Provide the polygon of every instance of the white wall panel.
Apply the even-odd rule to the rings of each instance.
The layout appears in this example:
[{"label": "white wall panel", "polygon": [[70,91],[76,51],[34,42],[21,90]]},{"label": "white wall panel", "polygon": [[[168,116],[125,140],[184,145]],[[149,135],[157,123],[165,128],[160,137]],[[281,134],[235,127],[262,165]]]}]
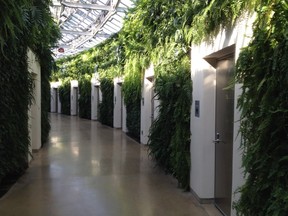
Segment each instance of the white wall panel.
[{"label": "white wall panel", "polygon": [[[209,55],[213,54],[230,46],[235,45],[233,48],[235,51],[235,59],[237,59],[240,53],[240,49],[248,44],[252,32],[251,28],[254,17],[248,19],[244,19],[240,22],[231,30],[223,30],[217,35],[212,43],[204,42],[199,45],[192,45],[191,56],[191,76],[193,83],[193,103],[191,107],[191,163],[190,182],[191,188],[200,200],[210,199],[214,199],[215,151],[215,145],[213,141],[215,137],[215,97],[216,71],[204,58]],[[232,202],[238,199],[238,195],[234,196],[233,195],[236,189],[243,184],[244,181],[241,166],[241,158],[242,152],[239,150],[241,135],[237,136],[239,129],[239,121],[240,116],[239,112],[236,108],[237,103],[237,99],[241,93],[240,85],[236,84],[235,89],[234,128],[233,159]],[[199,100],[200,105],[199,111],[200,117],[195,116],[195,100]],[[232,215],[236,215],[235,211],[232,209]]]},{"label": "white wall panel", "polygon": [[153,114],[152,116],[152,110],[154,114],[154,112],[152,107],[153,85],[154,69],[152,64],[145,72],[144,79],[142,83],[142,87],[141,108],[141,121],[140,138],[140,142],[143,144],[147,144],[148,140],[149,130],[151,126]]},{"label": "white wall panel", "polygon": [[122,81],[121,79],[117,77],[118,78],[114,78],[114,93],[113,97],[114,99],[113,116],[113,127],[116,128],[121,128],[122,126],[122,92],[121,87]]},{"label": "white wall panel", "polygon": [[41,68],[39,63],[36,58],[35,54],[29,49],[27,54],[28,58],[28,69],[31,74],[32,72],[34,83],[34,89],[33,94],[34,98],[33,103],[30,108],[29,112],[28,112],[30,120],[29,120],[31,147],[33,150],[37,150],[41,148]]}]

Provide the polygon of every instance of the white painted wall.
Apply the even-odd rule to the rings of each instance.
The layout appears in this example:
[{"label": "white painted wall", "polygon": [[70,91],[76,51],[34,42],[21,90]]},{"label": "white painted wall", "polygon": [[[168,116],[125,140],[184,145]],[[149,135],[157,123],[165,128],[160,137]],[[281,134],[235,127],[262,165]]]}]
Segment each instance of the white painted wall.
[{"label": "white painted wall", "polygon": [[[236,100],[235,100],[234,107],[235,112],[234,113],[234,122],[233,138],[234,142],[233,149],[233,155],[232,176],[232,198],[231,205],[232,207],[233,203],[239,199],[240,195],[239,193],[234,193],[244,182],[245,181],[243,175],[243,169],[241,168],[242,162],[242,151],[240,148],[241,139],[241,135],[239,134],[238,136],[238,132],[240,127],[240,115],[241,115],[239,111],[236,107],[237,105]],[[241,95],[241,85],[236,83],[235,88],[235,99],[237,98]],[[231,215],[236,216],[236,212],[233,208],[231,211]]]},{"label": "white painted wall", "polygon": [[151,104],[153,89],[153,83],[152,81],[146,78],[150,78],[154,77],[154,68],[152,64],[151,64],[149,68],[145,70],[144,79],[142,84],[141,111],[141,115],[140,142],[143,144],[147,144],[148,140],[149,130],[151,126],[152,118],[152,106],[151,108],[152,102]]},{"label": "white painted wall", "polygon": [[61,84],[61,81],[57,81],[59,82],[51,82],[50,85],[50,112],[55,113],[61,113],[61,103],[59,95],[59,88]]},{"label": "white painted wall", "polygon": [[91,120],[98,120],[99,105],[100,101],[99,95],[100,93],[99,94],[100,89],[99,85],[96,85],[92,84],[91,87],[91,92],[92,90],[91,95]]},{"label": "white painted wall", "polygon": [[61,114],[61,101],[59,95],[59,87],[57,90],[57,100],[58,100],[57,104],[58,102],[57,107],[57,113]]},{"label": "white painted wall", "polygon": [[52,87],[50,89],[51,98],[50,101],[50,111],[53,113],[55,113],[57,108],[57,103],[56,105],[57,97],[57,89]]},{"label": "white painted wall", "polygon": [[41,68],[39,63],[36,58],[35,54],[34,54],[29,48],[27,53],[28,59],[28,69],[30,73],[32,73],[34,81],[34,90],[33,94],[34,98],[33,102],[28,113],[29,115],[29,122],[31,146],[30,150],[31,152],[31,149],[36,150],[40,149],[41,147]]},{"label": "white painted wall", "polygon": [[71,102],[70,111],[71,116],[79,115],[78,114],[78,81],[76,80],[72,80],[71,83],[70,104]]},{"label": "white painted wall", "polygon": [[[211,141],[214,139],[215,121],[215,70],[202,58],[204,49],[202,50],[198,47],[192,47],[192,58],[191,63],[192,67],[193,93],[193,100],[191,112],[191,134],[192,132],[191,141],[191,165],[190,184],[192,189],[200,199],[210,199],[214,197],[214,163],[215,159],[214,154],[214,143]],[[200,100],[200,117],[195,117],[195,100]]]},{"label": "white painted wall", "polygon": [[99,119],[98,115],[99,109],[98,111],[100,100],[100,84],[99,80],[94,77],[91,80],[91,120],[97,120]]},{"label": "white painted wall", "polygon": [[113,127],[116,128],[121,128],[122,126],[122,93],[121,86],[123,81],[121,78],[117,77],[115,78],[114,79],[114,96],[113,94],[114,100],[113,117]]},{"label": "white painted wall", "polygon": [[[199,45],[192,45],[191,58],[191,76],[193,83],[193,103],[191,107],[191,161],[190,184],[192,189],[200,199],[214,199],[214,187],[215,145],[213,142],[215,134],[215,100],[216,70],[204,60],[204,57],[212,54],[234,44],[235,46],[235,59],[238,58],[241,47],[246,46],[250,38],[253,17],[249,19],[244,19],[232,30],[223,30],[217,35],[212,43],[208,43],[204,42]],[[241,92],[239,85],[235,85],[235,90],[234,133],[233,154],[233,169],[232,194],[244,182],[242,174],[241,163],[241,152],[239,149],[241,136],[236,137],[239,129],[239,122],[235,122],[239,119],[239,113],[236,109],[237,99]],[[200,117],[195,117],[195,100],[200,100]],[[232,202],[236,200],[238,196],[234,196]],[[234,211],[232,209],[232,215],[236,215]]]},{"label": "white painted wall", "polygon": [[127,111],[126,106],[124,101],[124,97],[122,97],[122,130],[125,134],[126,133],[128,132],[127,125]]}]

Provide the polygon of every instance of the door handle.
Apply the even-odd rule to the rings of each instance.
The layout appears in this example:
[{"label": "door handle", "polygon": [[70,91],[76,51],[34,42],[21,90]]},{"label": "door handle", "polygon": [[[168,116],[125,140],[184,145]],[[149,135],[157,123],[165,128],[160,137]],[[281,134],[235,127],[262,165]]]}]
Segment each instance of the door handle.
[{"label": "door handle", "polygon": [[219,144],[220,142],[224,144],[226,143],[222,140],[218,139],[211,141],[216,144]]},{"label": "door handle", "polygon": [[215,139],[217,140],[213,140],[213,143],[218,144],[221,142],[224,142],[219,139]]},{"label": "door handle", "polygon": [[217,144],[221,142],[222,142],[224,141],[220,140],[220,134],[218,133],[216,133],[216,138],[217,139],[213,140],[213,143]]}]

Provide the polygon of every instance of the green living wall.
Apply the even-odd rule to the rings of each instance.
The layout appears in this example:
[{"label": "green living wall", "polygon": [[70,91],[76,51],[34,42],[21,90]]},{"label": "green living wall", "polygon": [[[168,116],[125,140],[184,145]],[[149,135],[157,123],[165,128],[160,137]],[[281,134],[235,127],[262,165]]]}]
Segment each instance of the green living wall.
[{"label": "green living wall", "polygon": [[90,119],[91,119],[91,76],[87,76],[88,75],[81,77],[81,79],[79,81],[79,90],[80,94],[79,103],[79,115],[81,118]]},{"label": "green living wall", "polygon": [[[33,87],[33,81],[31,75],[28,71],[27,60],[27,45],[22,42],[10,42],[6,41],[7,46],[3,47],[3,51],[5,52],[5,59],[2,54],[0,62],[1,71],[0,88],[1,99],[0,130],[0,184],[3,177],[20,174],[28,165],[28,148],[30,144],[28,126],[28,112],[29,104],[31,104],[33,96],[31,94]],[[12,44],[18,46],[12,53],[10,48]]]},{"label": "green living wall", "polygon": [[[241,129],[243,156],[243,165],[247,180],[244,186],[238,189],[241,196],[240,201],[234,204],[238,215],[287,215],[287,154],[287,61],[287,16],[288,10],[287,1],[283,0],[215,0],[207,1],[197,0],[191,1],[181,0],[177,1],[169,0],[165,1],[157,0],[140,0],[135,2],[135,8],[131,9],[126,17],[123,28],[116,36],[100,45],[77,56],[79,65],[86,65],[89,61],[93,66],[91,70],[98,64],[101,78],[106,76],[110,79],[117,76],[124,75],[125,82],[123,88],[124,97],[126,105],[132,107],[127,114],[132,118],[127,123],[130,132],[138,135],[139,111],[139,103],[141,84],[144,70],[150,63],[154,63],[156,80],[155,85],[156,92],[160,100],[160,111],[159,116],[152,126],[149,138],[149,151],[158,164],[177,178],[181,187],[189,189],[189,140],[188,109],[191,92],[188,64],[185,59],[189,55],[191,43],[198,44],[204,41],[208,42],[223,28],[232,29],[239,19],[243,19],[255,13],[257,17],[253,27],[254,35],[249,46],[241,52],[237,65],[236,81],[243,84],[243,93],[239,100],[238,105],[242,113]],[[166,127],[158,125],[165,125],[166,120],[171,123],[169,135],[165,135]],[[173,101],[166,97],[168,93],[178,99]],[[186,89],[177,88],[177,83],[181,83]],[[121,52],[117,54],[116,47],[121,47]],[[170,91],[173,85],[176,91]],[[184,128],[183,132],[176,128]],[[157,135],[161,134],[161,140]]]},{"label": "green living wall", "polygon": [[59,98],[61,102],[61,113],[63,114],[70,115],[70,100],[71,88],[70,79],[66,79],[66,80],[62,82],[61,87],[60,85],[58,89],[59,93]]},{"label": "green living wall", "polygon": [[[125,19],[123,29],[116,35],[96,47],[72,57],[65,58],[58,61],[58,65],[66,70],[59,75],[72,76],[78,76],[82,69],[89,68],[90,74],[94,73],[96,67],[100,77],[102,88],[108,83],[108,79],[112,82],[112,77],[124,76],[123,93],[125,103],[127,107],[127,122],[128,134],[139,139],[140,135],[140,111],[141,85],[145,69],[152,63],[154,63],[156,78],[159,70],[160,78],[165,77],[168,83],[170,79],[175,81],[172,74],[177,71],[177,74],[182,77],[186,77],[189,70],[177,61],[178,58],[180,62],[189,55],[191,42],[198,43],[214,35],[221,26],[229,26],[233,25],[240,14],[241,8],[246,7],[253,7],[253,4],[236,1],[192,1],[162,1],[142,0],[136,2],[135,8],[130,10]],[[179,181],[179,185],[185,189],[189,188],[189,175],[190,169],[189,146],[188,144],[190,136],[188,120],[182,116],[189,116],[189,109],[180,109],[181,103],[176,103],[163,97],[159,100],[170,105],[160,109],[163,113],[175,110],[180,111],[181,115],[177,116],[176,113],[171,120],[175,127],[183,127],[183,134],[180,134],[178,130],[172,130],[167,151],[162,157],[166,161],[159,161],[155,151],[154,144],[160,146],[164,141],[154,140],[156,139],[151,129],[149,149],[151,155],[159,165],[168,164],[164,168],[174,175]],[[106,94],[110,98],[104,101],[106,107],[112,112],[113,108],[113,95],[110,90],[110,94]],[[113,116],[102,109],[100,113],[100,118],[102,122],[113,122],[107,118]],[[185,86],[191,86],[191,78],[186,79]],[[186,95],[190,95],[192,90],[188,88],[185,88]],[[163,85],[164,90],[169,91],[169,85]],[[155,89],[159,89],[160,82],[156,82]],[[159,127],[164,135],[166,129]],[[187,106],[190,107],[191,99],[187,101]],[[163,122],[166,116],[160,114]],[[172,162],[177,164],[173,166],[167,166]],[[174,94],[184,94],[180,90]],[[178,121],[175,120],[179,117]],[[103,107],[103,101],[101,105]]]},{"label": "green living wall", "polygon": [[99,111],[100,115],[99,120],[102,124],[109,125],[107,126],[113,127],[113,102],[114,85],[111,79],[107,78],[102,78],[100,81],[100,87],[102,94],[102,100],[99,105]]},{"label": "green living wall", "polygon": [[243,92],[238,102],[238,106],[241,110],[241,121],[242,147],[244,152],[243,159],[243,166],[245,171],[246,183],[238,190],[241,194],[241,198],[235,205],[238,215],[248,216],[257,215],[274,215],[281,216],[288,215],[288,116],[288,90],[287,86],[288,82],[288,5],[287,1],[282,1],[264,1],[257,7],[257,18],[254,24],[254,33],[250,44],[241,53],[237,65],[236,81],[243,84],[242,88]]},{"label": "green living wall", "polygon": [[42,99],[41,103],[43,106],[41,117],[41,127],[42,131],[41,138],[42,142],[46,142],[50,127],[46,107],[51,93],[48,89],[50,85],[48,79],[52,65],[52,61],[50,47],[56,41],[59,36],[59,31],[53,21],[49,11],[48,1],[44,1],[36,0],[32,1],[28,0],[8,1],[0,0],[0,82],[0,147],[0,185],[2,180],[22,173],[28,165],[28,157],[30,141],[29,139],[28,120],[29,119],[28,112],[30,106],[33,101],[33,79],[31,74],[28,70],[27,53],[28,46],[35,53],[40,64],[41,68],[41,81],[42,87],[41,91]]},{"label": "green living wall", "polygon": [[[60,59],[56,62],[58,69],[53,74],[50,81],[57,81],[70,80],[75,79],[79,81],[79,91],[80,95],[79,102],[79,117],[91,119],[91,78],[97,74],[101,83],[101,89],[107,97],[102,102],[100,106],[99,118],[102,123],[113,127],[113,77],[121,73],[122,63],[122,59],[123,59],[121,50],[117,35],[114,35],[98,46],[71,57]],[[70,97],[69,100],[65,97],[64,92],[61,100],[61,105],[65,107],[70,107]],[[66,92],[69,90],[66,82],[61,88],[67,88]]]},{"label": "green living wall", "polygon": [[165,171],[175,176],[178,180],[180,187],[189,191],[190,159],[190,109],[192,101],[192,88],[191,84],[189,59],[187,56],[179,57],[180,58],[168,61],[160,66],[155,68],[156,76],[155,90],[157,99],[160,100],[159,111],[159,115],[153,123],[150,130],[148,145],[150,154]]},{"label": "green living wall", "polygon": [[50,77],[53,66],[53,62],[54,62],[53,58],[49,49],[41,49],[41,47],[38,53],[41,69],[41,138],[42,146],[47,140],[49,135],[50,129],[50,123],[48,115],[48,113],[50,109]]},{"label": "green living wall", "polygon": [[124,70],[125,72],[125,77],[122,89],[124,96],[124,102],[126,106],[127,115],[126,122],[127,127],[128,131],[128,135],[139,141],[140,141],[140,130],[141,108],[141,66],[139,63],[139,58],[142,58],[138,55],[135,55],[132,59],[132,57],[128,60],[126,62]]}]

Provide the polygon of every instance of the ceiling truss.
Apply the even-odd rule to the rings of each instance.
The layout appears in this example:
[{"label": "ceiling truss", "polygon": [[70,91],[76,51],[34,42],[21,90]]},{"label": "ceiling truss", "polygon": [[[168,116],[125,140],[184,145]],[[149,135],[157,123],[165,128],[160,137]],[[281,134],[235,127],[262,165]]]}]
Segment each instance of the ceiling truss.
[{"label": "ceiling truss", "polygon": [[122,27],[123,19],[127,10],[133,6],[132,0],[53,0],[50,8],[53,15],[60,27],[62,37],[58,43],[58,47],[53,50],[56,58],[64,57],[68,55],[72,55],[95,46],[119,31]]}]

